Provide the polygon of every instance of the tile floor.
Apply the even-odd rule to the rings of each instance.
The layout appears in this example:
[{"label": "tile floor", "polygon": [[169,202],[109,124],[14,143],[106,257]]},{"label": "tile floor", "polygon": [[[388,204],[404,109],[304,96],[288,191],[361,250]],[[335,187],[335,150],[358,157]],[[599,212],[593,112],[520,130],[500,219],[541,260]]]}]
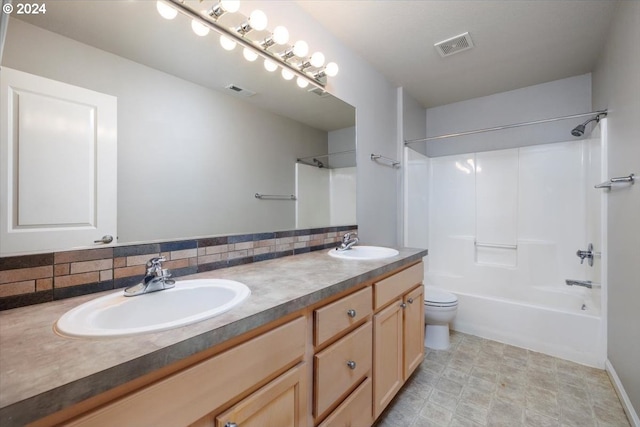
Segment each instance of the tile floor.
[{"label": "tile floor", "polygon": [[542,354],[469,335],[451,332],[451,349],[446,351],[428,350],[424,361],[404,387],[381,416],[375,427],[400,426],[430,427],[436,426],[464,427],[468,426],[509,427],[525,426],[540,427],[552,426],[601,427],[625,427],[630,425],[606,372]]}]

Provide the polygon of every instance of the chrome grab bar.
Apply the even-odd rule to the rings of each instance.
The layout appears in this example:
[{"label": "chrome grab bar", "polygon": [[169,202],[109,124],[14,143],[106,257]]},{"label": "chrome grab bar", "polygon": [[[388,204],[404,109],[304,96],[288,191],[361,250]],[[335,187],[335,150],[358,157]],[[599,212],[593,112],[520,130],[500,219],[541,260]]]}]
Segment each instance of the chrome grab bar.
[{"label": "chrome grab bar", "polygon": [[400,164],[400,162],[394,159],[377,154],[371,154],[370,158],[372,161],[381,160],[381,161],[386,163],[393,167],[398,167]]},{"label": "chrome grab bar", "polygon": [[297,200],[297,197],[294,195],[269,195],[265,194],[255,193],[255,198],[259,199],[270,200]]}]

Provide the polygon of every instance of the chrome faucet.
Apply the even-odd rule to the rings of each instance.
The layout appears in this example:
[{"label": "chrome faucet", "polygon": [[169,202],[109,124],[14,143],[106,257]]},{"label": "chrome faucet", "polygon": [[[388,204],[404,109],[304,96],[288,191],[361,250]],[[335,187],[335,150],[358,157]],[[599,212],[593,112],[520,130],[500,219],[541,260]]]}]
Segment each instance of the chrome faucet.
[{"label": "chrome faucet", "polygon": [[151,258],[146,264],[147,270],[145,276],[141,282],[125,289],[123,294],[126,296],[136,296],[144,294],[163,290],[173,288],[175,285],[175,280],[169,279],[171,276],[169,270],[162,268],[162,262],[167,261],[164,256]]},{"label": "chrome faucet", "polygon": [[589,260],[588,261],[589,266],[593,266],[593,260],[594,256],[593,249],[593,244],[589,243],[586,251],[580,250],[577,251],[576,254],[581,260],[581,264],[583,264],[585,259],[585,258]]},{"label": "chrome faucet", "polygon": [[359,242],[359,240],[356,232],[348,232],[342,237],[342,241],[340,245],[336,248],[336,250],[341,251],[349,250],[350,249]]}]

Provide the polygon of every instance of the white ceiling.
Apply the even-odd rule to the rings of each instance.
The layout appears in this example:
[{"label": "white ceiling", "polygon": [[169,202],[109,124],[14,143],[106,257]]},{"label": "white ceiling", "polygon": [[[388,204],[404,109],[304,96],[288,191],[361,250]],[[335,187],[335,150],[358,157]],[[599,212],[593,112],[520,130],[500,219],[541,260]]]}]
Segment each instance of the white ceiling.
[{"label": "white ceiling", "polygon": [[[591,72],[603,46],[617,2],[610,0],[514,0],[492,1],[485,0],[447,1],[418,0],[410,1],[369,1],[299,0],[299,5],[351,49],[371,64],[397,86],[401,86],[426,108],[497,93]],[[476,47],[446,58],[440,57],[433,46],[437,42],[469,31]]]}]

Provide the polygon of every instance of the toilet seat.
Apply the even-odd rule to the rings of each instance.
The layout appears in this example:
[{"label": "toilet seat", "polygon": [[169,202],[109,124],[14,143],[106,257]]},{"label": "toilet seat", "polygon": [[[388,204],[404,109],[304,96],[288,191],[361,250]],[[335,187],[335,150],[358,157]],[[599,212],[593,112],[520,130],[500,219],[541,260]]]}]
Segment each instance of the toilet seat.
[{"label": "toilet seat", "polygon": [[424,304],[428,306],[435,307],[453,307],[457,306],[458,302],[457,296],[451,293],[443,291],[439,289],[435,288],[425,288],[424,299]]}]

